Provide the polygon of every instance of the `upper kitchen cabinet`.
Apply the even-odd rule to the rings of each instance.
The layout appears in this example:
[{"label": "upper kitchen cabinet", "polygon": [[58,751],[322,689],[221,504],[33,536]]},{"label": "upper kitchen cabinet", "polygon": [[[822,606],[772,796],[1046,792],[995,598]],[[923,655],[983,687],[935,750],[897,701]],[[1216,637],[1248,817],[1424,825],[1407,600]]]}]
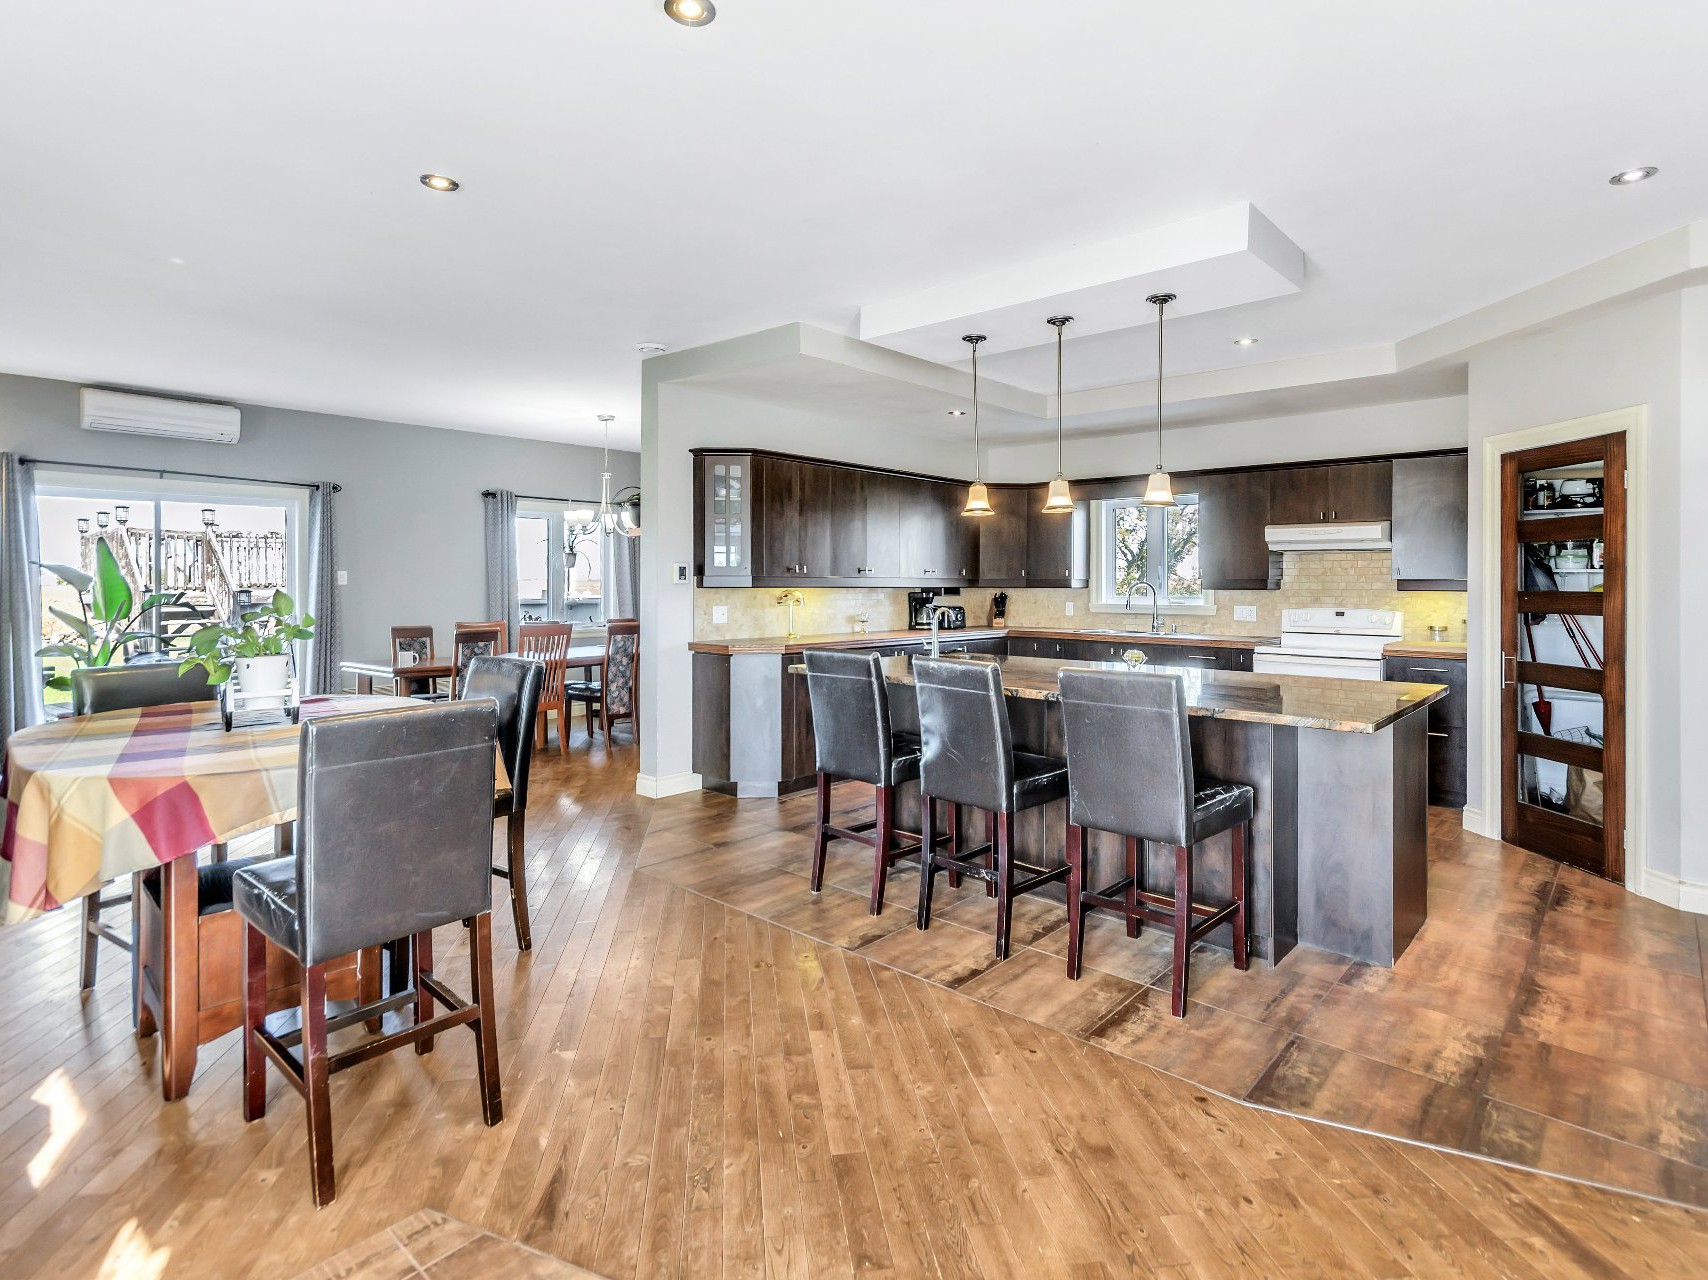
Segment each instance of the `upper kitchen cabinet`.
[{"label": "upper kitchen cabinet", "polygon": [[695,458],[697,480],[695,492],[696,524],[699,530],[697,576],[707,586],[749,586],[755,575],[753,560],[753,456],[742,453],[701,455]]},{"label": "upper kitchen cabinet", "polygon": [[960,516],[965,490],[944,483],[922,480],[909,482],[901,501],[899,529],[902,578],[925,585],[959,586],[970,582],[975,571],[978,551],[975,520]]},{"label": "upper kitchen cabinet", "polygon": [[1391,519],[1392,473],[1389,461],[1376,461],[1279,468],[1270,473],[1270,524],[1287,525],[1342,521],[1371,521]]},{"label": "upper kitchen cabinet", "polygon": [[879,473],[848,472],[860,478],[864,544],[864,556],[859,577],[875,580],[894,580],[901,578],[901,512],[908,492],[915,482],[902,477]]},{"label": "upper kitchen cabinet", "polygon": [[1468,462],[1465,453],[1428,457],[1396,458],[1392,464],[1392,572],[1399,590],[1466,590],[1468,570]]},{"label": "upper kitchen cabinet", "polygon": [[1072,514],[1044,514],[1041,509],[1046,501],[1047,486],[1035,486],[1024,491],[1026,506],[1026,563],[1024,585],[1035,587],[1084,587],[1089,584],[1088,503],[1077,502]]},{"label": "upper kitchen cabinet", "polygon": [[1273,473],[1264,470],[1200,475],[1192,482],[1198,497],[1199,525],[1199,561],[1206,590],[1264,590],[1279,587],[1282,555],[1269,549],[1264,528],[1271,520],[1271,485]]},{"label": "upper kitchen cabinet", "polygon": [[977,567],[978,581],[981,586],[1004,587],[1023,587],[1027,585],[1028,514],[1031,491],[1022,487],[990,486],[990,502],[996,514],[975,520],[978,548]]},{"label": "upper kitchen cabinet", "polygon": [[[813,463],[761,455],[754,458],[754,498],[757,520],[754,531],[755,577],[773,581],[834,579],[832,547],[837,542],[835,522],[839,511],[833,507],[837,469]],[[864,541],[862,517],[860,542]]]}]

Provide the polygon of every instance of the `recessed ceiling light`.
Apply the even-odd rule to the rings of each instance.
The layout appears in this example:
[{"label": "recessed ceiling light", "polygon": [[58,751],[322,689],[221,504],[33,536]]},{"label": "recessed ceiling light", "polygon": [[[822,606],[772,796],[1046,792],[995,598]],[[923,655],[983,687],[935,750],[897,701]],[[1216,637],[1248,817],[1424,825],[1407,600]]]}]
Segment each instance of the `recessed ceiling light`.
[{"label": "recessed ceiling light", "polygon": [[673,20],[682,25],[697,27],[709,24],[716,17],[716,10],[711,0],[665,0],[663,7],[666,14]]},{"label": "recessed ceiling light", "polygon": [[963,409],[952,409],[948,411],[949,416],[966,416],[967,411]]},{"label": "recessed ceiling light", "polygon": [[1619,172],[1613,175],[1609,180],[1610,185],[1632,185],[1646,180],[1658,174],[1658,168],[1654,166],[1645,166]]},{"label": "recessed ceiling light", "polygon": [[1248,347],[1256,345],[1260,340],[1255,337],[1247,336],[1234,339],[1234,344],[1243,347]]},{"label": "recessed ceiling light", "polygon": [[637,352],[644,358],[663,354],[669,349],[665,344],[653,342],[642,342],[637,344]]},{"label": "recessed ceiling light", "polygon": [[442,192],[453,192],[459,189],[460,184],[457,180],[443,175],[429,173],[420,175],[420,183],[432,190]]}]

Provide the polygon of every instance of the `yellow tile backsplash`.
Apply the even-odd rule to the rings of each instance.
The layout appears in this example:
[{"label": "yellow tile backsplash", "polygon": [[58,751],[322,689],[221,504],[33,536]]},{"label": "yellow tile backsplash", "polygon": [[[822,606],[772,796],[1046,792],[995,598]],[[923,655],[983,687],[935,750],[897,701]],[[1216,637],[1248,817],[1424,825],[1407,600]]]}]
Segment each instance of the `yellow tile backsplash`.
[{"label": "yellow tile backsplash", "polygon": [[[1455,592],[1402,592],[1395,590],[1387,551],[1285,552],[1282,586],[1276,591],[1226,591],[1213,593],[1214,615],[1167,617],[1184,631],[1232,635],[1278,636],[1285,608],[1332,605],[1400,610],[1404,617],[1405,640],[1428,640],[1430,625],[1445,626],[1448,641],[1466,640],[1466,594]],[[873,632],[907,627],[906,591],[862,588],[799,588],[795,631],[800,634],[853,633],[863,611]],[[695,637],[701,641],[784,635],[788,613],[778,589],[697,589],[695,595]],[[1008,624],[1019,627],[1149,628],[1149,609],[1136,599],[1132,613],[1091,612],[1089,590],[1019,589],[1009,591]],[[988,624],[992,589],[968,588],[945,602],[964,605],[971,626]],[[1255,606],[1256,621],[1235,621],[1236,605]],[[728,607],[728,621],[721,625],[711,622],[716,605]],[[1064,610],[1069,601],[1075,606],[1071,618]]]}]

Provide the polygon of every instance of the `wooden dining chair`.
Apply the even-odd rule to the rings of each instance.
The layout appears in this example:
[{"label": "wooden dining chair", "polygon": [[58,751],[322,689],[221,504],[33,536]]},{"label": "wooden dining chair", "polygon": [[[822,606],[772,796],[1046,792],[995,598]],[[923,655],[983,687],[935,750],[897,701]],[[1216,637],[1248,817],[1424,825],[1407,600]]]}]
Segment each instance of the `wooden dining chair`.
[{"label": "wooden dining chair", "polygon": [[465,676],[470,662],[478,656],[496,656],[504,652],[504,626],[500,623],[457,624],[453,637],[453,672],[449,697],[454,700]]},{"label": "wooden dining chair", "polygon": [[[432,626],[395,626],[390,629],[392,665],[394,669],[418,665],[429,665],[435,662],[434,635]],[[417,681],[411,677],[400,675],[396,678],[398,696],[411,696]]]},{"label": "wooden dining chair", "polygon": [[507,651],[506,638],[508,634],[507,624],[502,620],[490,620],[488,621],[477,621],[459,622],[455,624],[458,630],[495,629],[498,634],[498,653]]},{"label": "wooden dining chair", "polygon": [[566,689],[567,701],[586,703],[589,732],[591,736],[593,708],[598,707],[603,730],[609,742],[612,724],[618,719],[628,719],[634,728],[635,742],[639,744],[638,698],[639,632],[638,619],[618,618],[607,622],[606,660],[602,680],[570,681]]},{"label": "wooden dining chair", "polygon": [[523,657],[536,659],[543,663],[545,670],[539,698],[535,726],[537,745],[543,748],[547,740],[547,712],[556,712],[561,755],[566,752],[569,733],[566,694],[568,656],[574,628],[571,623],[524,624],[520,630],[520,652]]}]

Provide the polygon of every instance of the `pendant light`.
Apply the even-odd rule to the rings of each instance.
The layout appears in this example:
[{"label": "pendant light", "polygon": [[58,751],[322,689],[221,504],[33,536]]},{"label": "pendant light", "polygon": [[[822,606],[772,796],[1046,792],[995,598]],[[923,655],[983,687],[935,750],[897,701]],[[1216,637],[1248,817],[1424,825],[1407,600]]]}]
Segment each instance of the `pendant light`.
[{"label": "pendant light", "polygon": [[1063,315],[1050,317],[1047,322],[1056,328],[1057,371],[1058,473],[1049,485],[1045,504],[1042,509],[1043,514],[1071,514],[1075,509],[1070,487],[1063,469],[1064,448],[1063,403],[1063,329],[1074,317]]},{"label": "pendant light", "polygon": [[1141,504],[1148,507],[1175,507],[1177,503],[1172,488],[1171,478],[1162,466],[1163,414],[1163,327],[1165,306],[1176,300],[1176,295],[1169,293],[1148,295],[1146,302],[1157,306],[1158,324],[1156,394],[1157,464],[1150,475]]},{"label": "pendant light", "polygon": [[598,419],[604,426],[604,469],[602,473],[601,500],[599,511],[599,522],[606,533],[616,533],[619,527],[619,519],[612,503],[611,490],[612,473],[609,468],[609,437],[610,423],[615,420],[615,415],[598,414]]},{"label": "pendant light", "polygon": [[986,340],[986,335],[978,334],[963,335],[963,340],[973,347],[972,368],[974,432],[975,440],[975,478],[969,487],[967,501],[962,512],[963,516],[980,517],[994,515],[994,510],[990,503],[988,490],[982,479],[979,421],[979,408],[977,362],[977,345]]}]

